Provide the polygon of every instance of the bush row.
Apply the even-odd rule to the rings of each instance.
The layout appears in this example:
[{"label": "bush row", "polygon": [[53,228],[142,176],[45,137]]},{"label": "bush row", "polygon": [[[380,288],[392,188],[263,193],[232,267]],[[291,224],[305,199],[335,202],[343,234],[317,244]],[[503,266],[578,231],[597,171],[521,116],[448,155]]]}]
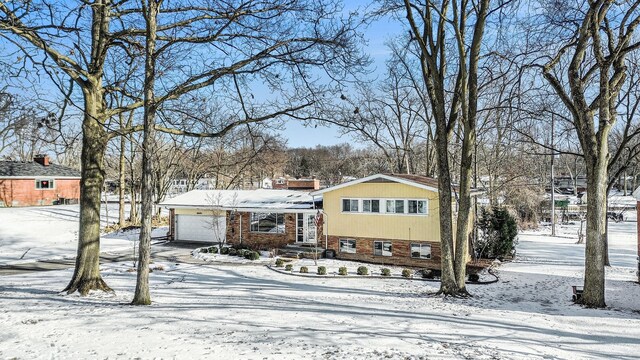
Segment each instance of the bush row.
[{"label": "bush row", "polygon": [[243,257],[250,260],[257,260],[260,258],[260,254],[256,251],[254,251],[247,249],[239,249],[232,247],[225,247],[219,248],[215,246],[209,246],[211,247],[201,248],[199,253],[204,253],[219,254],[233,256]]}]

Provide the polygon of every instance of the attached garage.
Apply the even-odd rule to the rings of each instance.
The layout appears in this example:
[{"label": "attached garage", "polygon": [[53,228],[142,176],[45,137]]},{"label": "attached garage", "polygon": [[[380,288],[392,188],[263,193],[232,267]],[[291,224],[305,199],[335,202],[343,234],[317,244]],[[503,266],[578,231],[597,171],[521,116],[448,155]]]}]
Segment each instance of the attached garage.
[{"label": "attached garage", "polygon": [[192,241],[212,243],[224,240],[226,235],[226,218],[223,216],[215,216],[176,214],[175,219],[175,240],[180,241]]}]

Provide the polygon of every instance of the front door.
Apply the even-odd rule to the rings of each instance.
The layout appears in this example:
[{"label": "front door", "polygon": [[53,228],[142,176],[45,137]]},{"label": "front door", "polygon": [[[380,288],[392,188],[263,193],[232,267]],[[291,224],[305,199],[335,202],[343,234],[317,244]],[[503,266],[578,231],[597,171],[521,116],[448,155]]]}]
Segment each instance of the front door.
[{"label": "front door", "polygon": [[314,244],[316,241],[316,233],[315,218],[315,214],[297,213],[296,224],[297,229],[296,236],[296,243],[307,243]]}]

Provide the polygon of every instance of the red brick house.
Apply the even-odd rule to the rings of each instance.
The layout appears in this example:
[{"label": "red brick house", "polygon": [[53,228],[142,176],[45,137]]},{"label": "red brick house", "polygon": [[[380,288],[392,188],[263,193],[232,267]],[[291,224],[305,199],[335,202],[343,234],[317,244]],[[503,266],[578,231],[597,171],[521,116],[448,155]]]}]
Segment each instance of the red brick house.
[{"label": "red brick house", "polygon": [[169,238],[173,241],[183,241],[213,243],[225,241],[231,244],[243,244],[255,248],[278,248],[290,244],[315,244],[317,236],[315,222],[316,208],[320,206],[321,197],[312,197],[306,192],[286,190],[259,189],[255,190],[193,190],[158,204],[170,210],[170,223]]},{"label": "red brick house", "polygon": [[33,162],[11,161],[0,161],[0,207],[37,206],[64,203],[77,203],[80,192],[80,172],[71,168],[51,163],[47,155],[37,155]]}]

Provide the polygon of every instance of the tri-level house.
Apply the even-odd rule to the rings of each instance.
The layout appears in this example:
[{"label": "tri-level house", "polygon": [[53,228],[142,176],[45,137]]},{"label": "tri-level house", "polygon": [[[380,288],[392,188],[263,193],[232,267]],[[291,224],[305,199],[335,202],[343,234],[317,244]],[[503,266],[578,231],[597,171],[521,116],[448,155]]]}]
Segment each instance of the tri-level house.
[{"label": "tri-level house", "polygon": [[438,184],[436,179],[417,175],[395,174],[377,174],[314,192],[310,195],[323,197],[324,226],[323,231],[327,248],[335,251],[337,258],[406,266],[439,268],[441,249],[439,222]]}]

